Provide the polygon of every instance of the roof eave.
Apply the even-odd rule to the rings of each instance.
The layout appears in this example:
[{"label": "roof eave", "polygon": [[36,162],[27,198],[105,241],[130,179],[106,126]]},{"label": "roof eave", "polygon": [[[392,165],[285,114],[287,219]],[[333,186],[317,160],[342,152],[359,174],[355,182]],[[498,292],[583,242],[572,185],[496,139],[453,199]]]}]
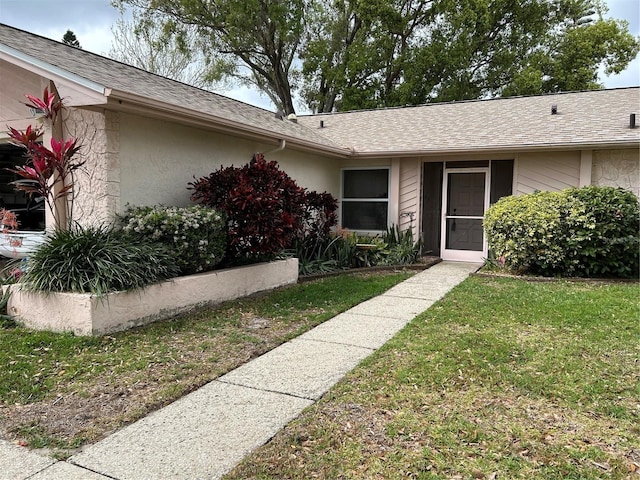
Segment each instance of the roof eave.
[{"label": "roof eave", "polygon": [[281,140],[285,140],[288,148],[294,148],[298,150],[324,154],[328,156],[339,158],[346,158],[353,153],[348,149],[319,143],[293,136],[282,134],[231,120],[223,117],[196,111],[191,109],[118,90],[112,89],[108,91],[109,104],[116,110],[137,114],[151,115],[155,118],[172,121],[179,120],[184,123],[201,128],[248,139],[272,143],[277,145]]},{"label": "roof eave", "polygon": [[71,84],[75,85],[84,91],[91,100],[79,103],[72,103],[71,106],[78,106],[91,104],[106,103],[106,98],[107,88],[100,84],[60,68],[36,58],[3,44],[0,44],[0,59],[7,61],[19,67],[53,81],[56,83]]},{"label": "roof eave", "polygon": [[352,157],[357,158],[404,157],[416,157],[473,154],[488,154],[497,153],[501,154],[510,153],[518,153],[536,151],[571,150],[621,149],[628,148],[640,148],[640,139],[636,140],[628,140],[600,142],[576,143],[538,144],[512,145],[480,146],[471,146],[462,148],[395,150],[367,151],[359,151],[352,149]]}]

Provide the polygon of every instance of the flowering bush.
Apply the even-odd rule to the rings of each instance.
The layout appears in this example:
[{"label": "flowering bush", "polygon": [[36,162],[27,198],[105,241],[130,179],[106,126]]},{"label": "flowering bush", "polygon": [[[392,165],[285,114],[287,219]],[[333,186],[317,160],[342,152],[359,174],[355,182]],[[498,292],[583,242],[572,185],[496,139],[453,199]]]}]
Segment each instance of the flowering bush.
[{"label": "flowering bush", "polygon": [[202,206],[180,207],[152,206],[134,207],[129,206],[121,218],[122,227],[125,232],[135,238],[146,239],[164,244],[174,254],[176,263],[184,275],[213,269],[222,259],[225,253],[226,243],[225,216],[215,210]]}]

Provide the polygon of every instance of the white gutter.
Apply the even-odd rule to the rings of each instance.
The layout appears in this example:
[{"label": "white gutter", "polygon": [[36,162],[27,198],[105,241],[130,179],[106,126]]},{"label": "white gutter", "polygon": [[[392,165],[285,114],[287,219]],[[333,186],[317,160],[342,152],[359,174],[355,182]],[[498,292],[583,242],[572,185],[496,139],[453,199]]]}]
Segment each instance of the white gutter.
[{"label": "white gutter", "polygon": [[512,145],[478,146],[472,146],[461,148],[430,149],[365,151],[359,151],[353,148],[350,156],[358,158],[403,157],[413,157],[443,155],[478,154],[489,154],[498,153],[502,154],[510,152],[569,150],[588,150],[622,148],[638,148],[640,145],[640,140],[621,140],[616,142],[606,141],[599,143],[595,142],[583,143],[534,144]]},{"label": "white gutter", "polygon": [[97,83],[40,60],[0,43],[0,59],[6,60],[10,58],[18,61],[19,66],[29,65],[37,70],[26,68],[26,69],[45,77],[49,77],[49,75],[53,75],[59,78],[72,82],[102,95],[105,95],[106,87]]}]

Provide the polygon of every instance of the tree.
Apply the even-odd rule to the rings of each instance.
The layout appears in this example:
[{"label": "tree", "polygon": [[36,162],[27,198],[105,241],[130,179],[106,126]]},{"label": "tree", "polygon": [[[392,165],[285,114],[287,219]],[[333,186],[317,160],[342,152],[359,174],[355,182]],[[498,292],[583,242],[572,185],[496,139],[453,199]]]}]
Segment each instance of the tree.
[{"label": "tree", "polygon": [[600,1],[574,0],[565,3],[564,17],[561,23],[561,28],[557,35],[549,35],[547,42],[536,55],[531,56],[514,77],[512,82],[504,88],[502,95],[517,95],[602,88],[599,78],[599,67],[604,66],[605,75],[620,73],[638,54],[640,42],[628,33],[628,22],[603,18],[606,9]]},{"label": "tree", "polygon": [[328,112],[334,109],[373,108],[381,106],[380,100],[392,93],[403,80],[404,68],[415,46],[415,38],[423,34],[436,19],[437,11],[434,0],[372,0],[367,2],[355,0],[338,0],[319,8],[319,13],[313,24],[315,29],[310,41],[305,45],[303,73],[304,77],[303,98],[313,110]]},{"label": "tree", "polygon": [[185,29],[180,35],[171,36],[169,31],[164,29],[162,19],[145,17],[139,11],[133,10],[131,20],[126,19],[123,13],[112,28],[113,38],[111,47],[108,56],[114,59],[159,75],[201,88],[210,88],[214,82],[207,74],[207,60],[198,48],[200,40],[194,28]]},{"label": "tree", "polygon": [[143,10],[147,18],[162,22],[166,36],[184,36],[185,32],[194,28],[202,42],[201,48],[208,61],[208,76],[213,79],[232,78],[243,84],[257,87],[271,99],[278,109],[287,114],[294,112],[293,93],[296,89],[297,70],[294,64],[301,46],[305,29],[305,10],[310,0],[212,0],[205,2],[198,0],[114,0],[114,4],[121,6],[127,4]]},{"label": "tree", "polygon": [[78,48],[82,48],[75,34],[72,30],[68,29],[64,35],[62,39],[62,41],[64,44]]},{"label": "tree", "polygon": [[603,20],[604,6],[599,0],[535,0],[524,2],[516,0],[376,0],[365,2],[354,0],[336,0],[322,11],[322,26],[316,29],[314,39],[305,45],[303,97],[313,110],[374,108],[409,104],[599,88],[598,68],[605,64],[608,73],[622,71],[638,53],[639,41],[629,34],[625,21]]},{"label": "tree", "polygon": [[219,55],[210,65],[209,74],[217,78],[232,78],[259,88],[285,113],[294,112],[293,97],[298,93],[311,109],[318,111],[370,108],[431,102],[599,88],[598,68],[605,66],[607,72],[622,71],[638,53],[640,41],[631,35],[624,21],[602,19],[606,9],[600,0],[222,0],[115,0],[119,4],[131,4],[145,9],[146,15],[165,15],[167,31],[179,32],[195,27],[204,48],[204,56]]}]

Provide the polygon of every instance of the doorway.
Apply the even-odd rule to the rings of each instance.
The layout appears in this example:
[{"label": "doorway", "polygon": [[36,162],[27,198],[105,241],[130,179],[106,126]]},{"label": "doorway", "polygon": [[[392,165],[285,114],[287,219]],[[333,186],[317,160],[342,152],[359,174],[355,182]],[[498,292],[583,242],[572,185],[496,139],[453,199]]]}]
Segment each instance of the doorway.
[{"label": "doorway", "polygon": [[482,224],[485,211],[489,202],[489,168],[474,168],[472,169],[445,169],[444,174],[443,197],[443,210],[441,232],[441,242],[442,248],[441,257],[445,260],[480,262],[486,257],[486,243]]}]

